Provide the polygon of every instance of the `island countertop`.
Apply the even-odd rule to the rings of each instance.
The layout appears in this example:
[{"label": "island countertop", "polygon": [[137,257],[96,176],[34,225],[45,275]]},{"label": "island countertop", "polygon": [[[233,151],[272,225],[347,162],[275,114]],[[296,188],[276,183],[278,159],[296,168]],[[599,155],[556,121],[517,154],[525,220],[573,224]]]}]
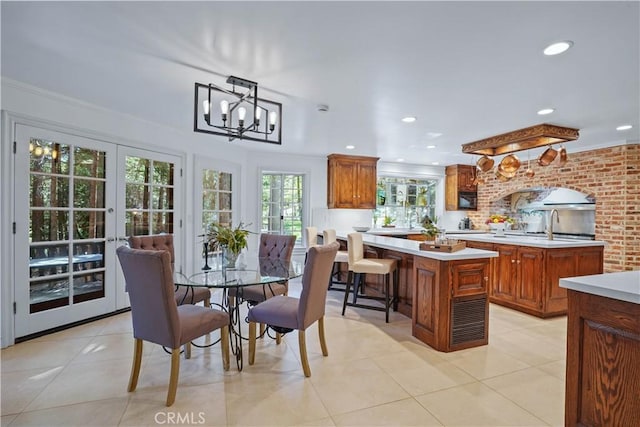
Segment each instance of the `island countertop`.
[{"label": "island countertop", "polygon": [[548,240],[546,236],[531,236],[515,234],[507,234],[503,237],[497,237],[494,233],[476,234],[465,234],[447,233],[447,237],[452,237],[458,239],[472,241],[492,243],[497,243],[511,245],[536,247],[549,249],[558,248],[592,247],[595,246],[605,246],[607,242],[594,240],[584,240],[570,239],[554,238],[554,240]]},{"label": "island countertop", "polygon": [[607,273],[576,277],[564,278],[560,279],[560,287],[573,290],[632,303],[640,304],[640,271],[628,271],[624,272]]},{"label": "island countertop", "polygon": [[[361,233],[363,237],[363,243],[370,246],[396,251],[402,253],[443,261],[473,259],[498,257],[498,252],[468,248],[455,252],[451,253],[419,250],[420,242],[416,241],[384,236],[380,236],[368,233]],[[347,240],[347,235],[354,232],[350,231],[337,231],[336,235],[338,239]]]}]

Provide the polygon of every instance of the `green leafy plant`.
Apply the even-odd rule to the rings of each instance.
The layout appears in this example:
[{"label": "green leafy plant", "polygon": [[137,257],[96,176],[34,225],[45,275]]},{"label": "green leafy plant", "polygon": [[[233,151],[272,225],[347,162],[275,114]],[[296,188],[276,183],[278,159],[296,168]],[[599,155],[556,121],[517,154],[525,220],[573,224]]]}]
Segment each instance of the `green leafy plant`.
[{"label": "green leafy plant", "polygon": [[218,250],[224,246],[230,251],[235,254],[239,254],[243,248],[247,247],[247,239],[250,231],[244,228],[246,226],[241,222],[234,228],[215,223],[210,224],[207,234],[207,239],[210,247],[214,250]]},{"label": "green leafy plant", "polygon": [[436,224],[437,220],[437,217],[434,222],[428,215],[425,215],[422,220],[421,224],[424,229],[422,232],[422,234],[427,236],[431,238],[435,237],[438,234],[439,230]]},{"label": "green leafy plant", "polygon": [[385,215],[383,221],[383,226],[384,226],[388,227],[393,225],[394,220],[391,216],[387,215]]}]

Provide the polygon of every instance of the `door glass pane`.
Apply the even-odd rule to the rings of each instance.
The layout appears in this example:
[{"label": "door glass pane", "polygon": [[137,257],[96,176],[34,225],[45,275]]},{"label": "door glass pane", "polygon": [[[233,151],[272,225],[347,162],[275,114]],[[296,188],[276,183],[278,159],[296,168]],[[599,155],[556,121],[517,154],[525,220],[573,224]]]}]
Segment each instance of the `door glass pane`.
[{"label": "door glass pane", "polygon": [[294,234],[297,238],[296,244],[302,244],[302,239],[303,189],[303,175],[281,174],[274,174],[263,174],[262,186],[262,233]]},{"label": "door glass pane", "polygon": [[30,198],[32,207],[49,207],[54,206],[61,207],[65,207],[69,206],[69,178],[62,176],[55,176],[47,174],[32,173],[30,177]]},{"label": "door glass pane", "polygon": [[74,181],[74,206],[80,208],[105,208],[105,181],[92,180],[76,179]]},{"label": "door glass pane", "polygon": [[105,178],[106,159],[104,152],[81,148],[75,148],[74,153],[74,175],[79,176],[99,178]]},{"label": "door glass pane", "polygon": [[30,212],[30,242],[65,240],[69,239],[69,218],[67,210],[50,210],[32,209]]},{"label": "door glass pane", "polygon": [[127,156],[125,178],[126,185],[125,196],[126,203],[125,210],[125,231],[127,235],[145,235],[174,232],[174,179],[175,167],[173,163],[158,161],[132,156]]},{"label": "door glass pane", "polygon": [[[91,280],[92,292],[82,291],[83,297],[78,299],[75,293],[85,288],[77,284],[89,282],[79,280],[78,272],[91,268],[94,277],[102,277],[104,270],[103,260],[105,231],[105,152],[32,138],[29,143],[30,157],[30,204],[29,217],[30,257],[29,261],[30,281],[30,312],[33,313],[105,296],[103,280]],[[69,176],[70,164],[74,165],[73,174]],[[74,206],[69,206],[72,197]],[[84,243],[83,239],[94,239]]]}]

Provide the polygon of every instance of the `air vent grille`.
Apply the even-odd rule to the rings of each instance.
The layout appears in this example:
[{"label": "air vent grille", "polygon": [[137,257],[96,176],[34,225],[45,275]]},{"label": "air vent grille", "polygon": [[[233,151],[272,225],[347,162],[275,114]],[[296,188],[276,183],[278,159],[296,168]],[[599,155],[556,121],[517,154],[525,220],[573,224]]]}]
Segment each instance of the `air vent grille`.
[{"label": "air vent grille", "polygon": [[485,337],[486,323],[485,321],[486,297],[472,299],[454,300],[452,306],[452,317],[451,340],[451,345],[457,345],[472,341],[483,340]]}]

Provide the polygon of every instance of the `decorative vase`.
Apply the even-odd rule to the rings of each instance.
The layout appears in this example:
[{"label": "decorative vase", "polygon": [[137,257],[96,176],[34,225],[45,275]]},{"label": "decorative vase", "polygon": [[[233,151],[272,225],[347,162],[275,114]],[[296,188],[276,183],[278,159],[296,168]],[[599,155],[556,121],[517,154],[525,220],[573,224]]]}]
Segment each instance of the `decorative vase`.
[{"label": "decorative vase", "polygon": [[234,252],[230,250],[226,247],[223,247],[223,257],[224,267],[229,268],[234,268],[236,267],[236,263],[239,254]]}]

